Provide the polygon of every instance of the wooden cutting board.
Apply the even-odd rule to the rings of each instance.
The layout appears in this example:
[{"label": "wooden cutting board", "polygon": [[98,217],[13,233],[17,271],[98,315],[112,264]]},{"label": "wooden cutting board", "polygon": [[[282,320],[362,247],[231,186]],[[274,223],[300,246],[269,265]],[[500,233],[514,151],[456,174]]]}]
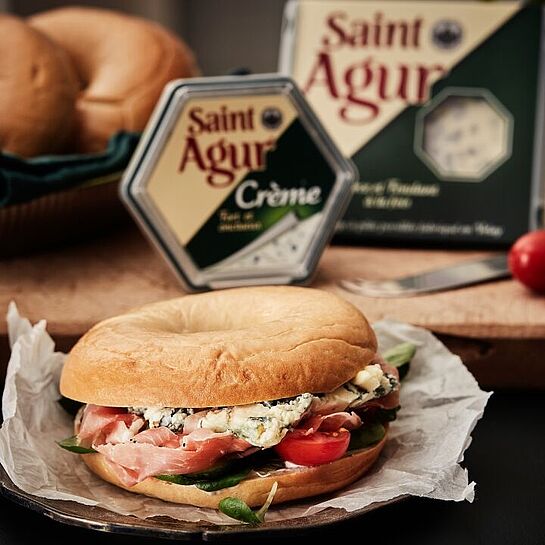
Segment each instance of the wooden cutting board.
[{"label": "wooden cutting board", "polygon": [[[334,291],[357,305],[371,321],[391,318],[423,326],[438,334],[449,347],[458,354],[483,385],[494,387],[532,387],[545,388],[545,298],[533,294],[511,279],[430,295],[410,298],[376,299],[352,295],[338,287],[337,281],[344,278],[361,277],[371,279],[392,278],[487,255],[487,252],[368,248],[332,246],[323,255],[313,287]],[[184,291],[166,265],[137,231],[131,228],[106,238],[48,253],[0,261],[0,307],[3,313],[12,299],[16,302],[21,313],[33,321],[45,318],[60,350],[66,350],[93,324],[103,319],[148,302],[183,295]],[[4,351],[0,361],[7,362],[7,336],[5,320],[0,322],[0,338]]]}]

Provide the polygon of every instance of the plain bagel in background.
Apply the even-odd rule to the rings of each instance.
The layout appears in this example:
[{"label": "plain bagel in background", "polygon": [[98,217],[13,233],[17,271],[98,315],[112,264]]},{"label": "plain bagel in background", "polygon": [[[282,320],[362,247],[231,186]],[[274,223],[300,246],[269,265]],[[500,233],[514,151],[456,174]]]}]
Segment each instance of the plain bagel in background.
[{"label": "plain bagel in background", "polygon": [[74,68],[68,56],[61,47],[17,17],[0,14],[0,48],[2,55],[0,62],[0,148],[4,151],[25,157],[64,152],[72,138],[75,125],[75,103],[79,92],[80,84]]},{"label": "plain bagel in background", "polygon": [[59,44],[69,54],[80,81],[81,91],[76,103],[75,152],[96,152],[104,149],[109,138],[119,130],[142,132],[165,85],[171,80],[199,75],[199,71],[192,53],[185,43],[161,26],[148,20],[114,11],[82,7],[66,7],[43,12],[28,18],[29,24]]}]

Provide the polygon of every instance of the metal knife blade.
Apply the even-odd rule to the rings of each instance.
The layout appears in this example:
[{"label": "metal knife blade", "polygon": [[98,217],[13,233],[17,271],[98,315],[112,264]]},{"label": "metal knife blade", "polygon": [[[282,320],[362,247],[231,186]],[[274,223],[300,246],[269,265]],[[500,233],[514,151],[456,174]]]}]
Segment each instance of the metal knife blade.
[{"label": "metal knife blade", "polygon": [[353,293],[370,297],[402,297],[418,295],[452,289],[498,279],[509,277],[510,273],[507,260],[507,254],[503,253],[483,259],[468,261],[442,268],[428,271],[418,274],[392,280],[376,281],[361,279],[343,280],[338,283],[344,289]]}]

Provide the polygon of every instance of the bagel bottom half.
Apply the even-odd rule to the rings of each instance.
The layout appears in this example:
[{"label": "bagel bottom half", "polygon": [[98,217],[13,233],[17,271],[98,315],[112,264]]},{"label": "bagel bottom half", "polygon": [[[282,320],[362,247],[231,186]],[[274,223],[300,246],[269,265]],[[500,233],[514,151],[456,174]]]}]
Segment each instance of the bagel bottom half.
[{"label": "bagel bottom half", "polygon": [[151,477],[131,487],[125,487],[111,470],[101,453],[80,455],[90,470],[108,482],[131,492],[157,498],[171,502],[217,509],[220,501],[229,496],[239,498],[251,507],[257,507],[263,505],[274,482],[278,482],[278,489],[274,498],[274,504],[322,494],[343,488],[364,475],[376,461],[386,442],[387,434],[380,442],[373,446],[353,452],[333,462],[317,466],[273,471],[269,476],[263,477],[256,476],[242,481],[238,485],[213,492],[206,492],[193,485],[180,485]]}]

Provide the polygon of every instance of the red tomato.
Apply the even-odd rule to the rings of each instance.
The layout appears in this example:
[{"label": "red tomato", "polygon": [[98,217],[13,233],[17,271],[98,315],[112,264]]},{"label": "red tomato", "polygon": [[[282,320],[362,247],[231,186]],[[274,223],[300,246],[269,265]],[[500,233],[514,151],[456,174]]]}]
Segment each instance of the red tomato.
[{"label": "red tomato", "polygon": [[275,446],[277,453],[285,460],[298,465],[302,465],[306,466],[324,464],[341,458],[347,450],[350,440],[350,433],[343,428],[336,432],[316,432],[306,436],[301,432],[296,430],[289,432],[280,443]]},{"label": "red tomato", "polygon": [[528,233],[517,240],[510,250],[508,260],[510,269],[514,277],[531,289],[540,292],[545,292],[545,230],[539,230]]}]

